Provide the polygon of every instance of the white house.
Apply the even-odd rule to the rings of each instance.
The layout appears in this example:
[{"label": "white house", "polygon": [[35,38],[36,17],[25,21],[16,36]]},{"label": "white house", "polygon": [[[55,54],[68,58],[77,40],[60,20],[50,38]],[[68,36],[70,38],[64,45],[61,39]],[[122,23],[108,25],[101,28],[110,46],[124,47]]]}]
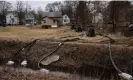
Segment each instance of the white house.
[{"label": "white house", "polygon": [[95,23],[102,23],[103,21],[103,15],[100,13],[96,14],[94,17],[93,15],[93,19],[92,22]]},{"label": "white house", "polygon": [[41,22],[43,26],[47,26],[51,27],[55,28],[53,27],[58,27],[58,20],[51,18],[46,16],[46,17],[43,18],[42,22]]},{"label": "white house", "polygon": [[65,25],[70,23],[70,19],[66,14],[64,15],[63,16],[61,12],[44,12],[43,14],[43,18],[41,22],[42,26],[47,26],[54,27],[58,27],[62,25]]},{"label": "white house", "polygon": [[6,25],[15,25],[19,24],[19,20],[17,16],[14,12],[8,12],[8,14],[6,16]]},{"label": "white house", "polygon": [[25,25],[35,25],[36,23],[35,18],[33,14],[29,12],[29,14],[28,12],[25,16]]},{"label": "white house", "polygon": [[65,25],[70,23],[70,19],[66,14],[62,16],[62,24]]},{"label": "white house", "polygon": [[41,22],[42,26],[48,26],[53,28],[56,27],[60,27],[58,26],[62,25],[62,13],[60,12],[44,12],[42,21]]}]

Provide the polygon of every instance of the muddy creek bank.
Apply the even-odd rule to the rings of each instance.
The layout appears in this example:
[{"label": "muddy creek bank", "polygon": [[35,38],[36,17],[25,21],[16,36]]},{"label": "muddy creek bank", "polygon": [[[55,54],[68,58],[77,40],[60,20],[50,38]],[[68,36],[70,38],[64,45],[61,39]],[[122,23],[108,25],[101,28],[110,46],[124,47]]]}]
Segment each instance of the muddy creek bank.
[{"label": "muddy creek bank", "polygon": [[[60,55],[60,59],[58,61],[51,64],[47,66],[41,66],[44,67],[47,69],[49,69],[52,71],[60,71],[74,73],[80,73],[80,74],[94,77],[98,76],[102,77],[106,77],[110,78],[111,75],[116,76],[117,74],[110,61],[109,57],[108,44],[102,45],[101,43],[100,45],[96,44],[91,44],[83,43],[85,44],[75,43],[66,43],[54,54],[56,54]],[[122,46],[121,45],[115,46],[117,45],[112,45],[111,50],[112,48],[112,55],[115,62],[118,67],[123,71],[130,73],[132,73],[133,59],[133,49],[132,47]],[[59,42],[51,43],[52,42],[38,41],[31,49],[27,54],[26,52],[28,63],[28,67],[34,69],[38,69],[37,64],[40,58],[45,54],[47,54],[51,52],[57,47],[58,47]],[[28,42],[12,41],[2,41],[1,39],[0,44],[0,63],[1,65],[6,64],[6,63],[14,54],[14,53],[25,45],[29,43]],[[17,65],[18,67],[20,63],[25,57],[25,51],[18,54],[20,55],[13,60],[15,60],[19,63]]]}]

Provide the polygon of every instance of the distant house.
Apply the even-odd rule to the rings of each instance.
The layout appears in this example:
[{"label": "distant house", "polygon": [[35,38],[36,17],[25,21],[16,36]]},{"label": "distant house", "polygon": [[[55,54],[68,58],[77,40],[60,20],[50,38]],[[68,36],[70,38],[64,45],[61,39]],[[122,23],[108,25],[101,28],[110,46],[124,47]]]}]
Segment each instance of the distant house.
[{"label": "distant house", "polygon": [[16,12],[8,12],[8,14],[6,16],[6,25],[15,25],[19,24],[19,20],[16,14],[14,13]]},{"label": "distant house", "polygon": [[102,23],[103,21],[103,15],[100,13],[98,13],[94,16],[93,17],[92,23]]},{"label": "distant house", "polygon": [[35,25],[36,23],[36,22],[35,18],[33,14],[29,12],[29,14],[28,12],[25,16],[25,22],[24,20],[25,24],[26,25]]},{"label": "distant house", "polygon": [[58,21],[53,19],[46,16],[46,17],[43,18],[42,22],[41,22],[43,26],[46,25],[47,26],[54,27],[58,27]]},{"label": "distant house", "polygon": [[53,27],[57,27],[61,25],[62,25],[62,13],[60,12],[44,12],[42,21],[41,22],[41,23],[44,27],[45,25],[48,26]]},{"label": "distant house", "polygon": [[70,23],[70,19],[66,14],[62,16],[62,24],[65,25]]}]

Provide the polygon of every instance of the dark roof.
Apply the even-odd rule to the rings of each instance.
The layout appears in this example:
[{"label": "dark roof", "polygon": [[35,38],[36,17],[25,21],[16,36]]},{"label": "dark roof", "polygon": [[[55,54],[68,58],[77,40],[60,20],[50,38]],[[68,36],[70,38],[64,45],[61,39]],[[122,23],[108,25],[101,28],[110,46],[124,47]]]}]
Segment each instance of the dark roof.
[{"label": "dark roof", "polygon": [[55,17],[49,17],[45,16],[44,18],[43,16],[43,21],[45,17],[46,19],[46,17],[53,20],[58,21],[59,21],[59,19]]},{"label": "dark roof", "polygon": [[7,15],[10,14],[12,14],[16,16],[17,16],[17,15],[16,11],[9,11],[8,10]]},{"label": "dark roof", "polygon": [[25,15],[25,17],[30,15],[30,16],[34,17],[33,13],[29,12]]},{"label": "dark roof", "polygon": [[17,14],[16,11],[8,11],[7,14],[10,13]]},{"label": "dark roof", "polygon": [[44,12],[43,15],[43,17],[48,17],[53,18],[62,17],[62,13],[60,12]]}]

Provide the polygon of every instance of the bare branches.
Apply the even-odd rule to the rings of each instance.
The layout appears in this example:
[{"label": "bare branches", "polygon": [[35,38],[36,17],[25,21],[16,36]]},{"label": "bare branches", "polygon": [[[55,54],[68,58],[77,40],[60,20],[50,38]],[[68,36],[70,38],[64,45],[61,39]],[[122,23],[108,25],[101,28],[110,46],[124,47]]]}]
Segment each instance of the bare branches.
[{"label": "bare branches", "polygon": [[50,3],[46,5],[45,10],[48,11],[54,12],[57,11],[61,11],[62,6],[61,8],[62,5],[61,2],[52,2],[54,3]]},{"label": "bare branches", "polygon": [[19,22],[19,24],[23,24],[24,14],[24,3],[21,1],[17,1],[16,8],[17,8],[16,11],[18,16]]},{"label": "bare branches", "polygon": [[39,24],[41,24],[41,21],[43,17],[43,11],[41,7],[38,7],[37,12],[37,19]]},{"label": "bare branches", "polygon": [[0,1],[0,22],[4,28],[6,25],[6,15],[11,8],[11,3],[4,1]]},{"label": "bare branches", "polygon": [[111,30],[111,32],[115,33],[116,32],[116,28],[117,30],[119,25],[118,26],[119,22],[119,21],[126,22],[128,22],[130,20],[130,16],[129,13],[131,13],[131,8],[130,10],[131,6],[131,3],[128,1],[111,1],[108,6],[106,10],[104,11],[108,12],[108,18],[110,18],[106,21],[112,21],[110,22],[114,25],[113,26]]},{"label": "bare branches", "polygon": [[8,10],[12,9],[11,8],[11,3],[4,1],[0,1],[0,13],[2,14],[6,14]]}]

